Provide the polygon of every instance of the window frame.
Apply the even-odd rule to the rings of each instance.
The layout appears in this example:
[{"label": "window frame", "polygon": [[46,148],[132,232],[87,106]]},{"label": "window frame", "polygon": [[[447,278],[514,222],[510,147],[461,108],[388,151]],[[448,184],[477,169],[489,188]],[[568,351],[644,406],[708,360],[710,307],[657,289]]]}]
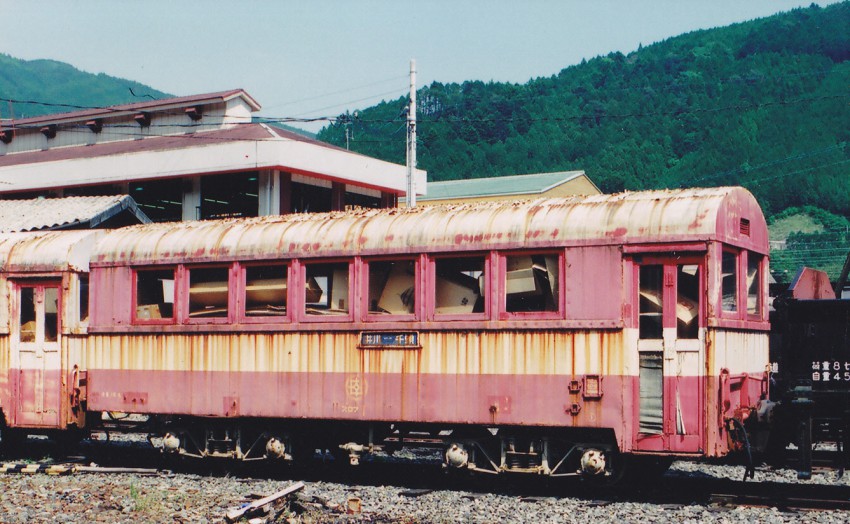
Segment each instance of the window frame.
[{"label": "window frame", "polygon": [[[92,299],[91,289],[92,281],[90,273],[75,273],[73,277],[76,281],[74,286],[77,291],[76,304],[76,317],[72,322],[78,326],[87,326],[90,320],[92,311],[92,306],[91,297]],[[82,314],[85,308],[85,316]]]},{"label": "window frame", "polygon": [[[271,260],[267,261],[253,261],[246,263],[237,263],[236,271],[238,275],[237,281],[236,316],[239,323],[250,324],[283,323],[291,323],[293,318],[292,271],[293,264],[291,260]],[[247,271],[252,268],[275,266],[285,268],[286,290],[286,313],[282,315],[263,315],[251,316],[247,314]]]},{"label": "window frame", "polygon": [[[362,320],[366,322],[399,321],[417,321],[421,319],[421,315],[424,295],[423,291],[422,274],[423,256],[414,254],[413,255],[385,256],[362,258],[359,266],[361,276],[360,280]],[[377,262],[408,262],[414,262],[414,304],[413,313],[396,314],[390,313],[385,314],[372,312],[369,306],[370,294],[370,264]]]},{"label": "window frame", "polygon": [[[565,265],[566,255],[563,249],[536,249],[530,250],[505,251],[496,253],[496,257],[498,270],[495,276],[498,282],[497,291],[497,315],[500,320],[508,320],[523,319],[558,320],[566,318],[565,305]],[[557,260],[557,310],[519,311],[507,311],[507,270],[508,258],[512,257],[527,256],[531,257],[540,255],[547,256],[555,256]]]},{"label": "window frame", "polygon": [[[235,318],[235,293],[234,264],[211,263],[213,264],[187,264],[181,265],[180,277],[179,281],[181,292],[180,296],[184,298],[179,305],[183,324],[191,325],[200,324],[204,325],[213,324],[232,324]],[[191,272],[198,269],[204,270],[209,269],[226,269],[227,275],[227,299],[226,314],[223,316],[207,317],[191,317],[190,304]]]},{"label": "window frame", "polygon": [[[765,260],[768,258],[764,255],[750,250],[742,250],[744,260],[742,265],[746,269],[743,272],[743,290],[745,309],[744,307],[745,319],[752,321],[763,321],[765,317],[764,313],[765,309]],[[748,278],[749,264],[751,256],[758,257],[757,276],[758,274],[757,293],[757,313],[753,314],[749,312],[749,288],[747,280]]]},{"label": "window frame", "polygon": [[[426,297],[427,319],[431,321],[455,321],[470,320],[477,321],[490,319],[492,310],[493,273],[492,268],[494,264],[493,260],[496,255],[490,252],[465,252],[461,254],[441,253],[427,256],[427,266],[426,285],[423,291]],[[483,258],[484,262],[483,272],[485,289],[481,293],[484,302],[484,311],[476,313],[437,313],[436,308],[436,266],[438,261],[449,259],[472,259],[475,258]]]},{"label": "window frame", "polygon": [[[742,292],[742,273],[741,269],[742,255],[742,250],[725,245],[723,245],[720,251],[719,270],[720,274],[718,295],[719,299],[719,306],[720,318],[731,319],[740,319],[744,318],[745,308],[741,308],[742,302],[741,298]],[[734,311],[725,309],[723,304],[724,296],[723,281],[724,277],[723,268],[723,260],[726,254],[730,254],[734,256],[735,262],[735,298],[736,302]]]},{"label": "window frame", "polygon": [[[351,300],[355,295],[356,290],[355,281],[355,257],[349,258],[311,259],[298,259],[297,264],[297,271],[291,272],[289,276],[297,278],[294,286],[287,284],[297,292],[297,300],[292,303],[299,308],[295,318],[299,322],[312,323],[354,322],[355,312],[358,300]],[[307,313],[306,288],[307,268],[312,265],[319,265],[338,264],[346,263],[348,267],[348,311],[344,314],[332,314],[324,315]]]},{"label": "window frame", "polygon": [[[132,325],[173,325],[177,323],[178,311],[178,294],[180,266],[176,264],[172,265],[154,266],[141,266],[131,267],[131,321]],[[139,272],[154,271],[167,271],[171,269],[173,277],[172,315],[170,317],[152,318],[147,319],[138,317],[138,276]]]}]

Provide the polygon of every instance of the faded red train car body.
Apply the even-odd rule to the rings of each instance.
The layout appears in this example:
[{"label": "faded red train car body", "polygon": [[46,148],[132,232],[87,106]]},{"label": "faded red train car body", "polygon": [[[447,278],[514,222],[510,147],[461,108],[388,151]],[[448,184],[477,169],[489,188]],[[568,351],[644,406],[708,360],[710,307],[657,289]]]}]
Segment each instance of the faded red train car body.
[{"label": "faded red train car body", "polygon": [[354,456],[392,435],[403,440],[407,432],[431,432],[451,447],[446,462],[453,467],[559,474],[585,467],[591,450],[609,457],[602,470],[611,470],[614,456],[724,456],[731,448],[730,421],[746,419],[767,391],[767,227],[753,195],[740,188],[642,192],[517,203],[385,210],[136,226],[108,232],[91,253],[91,319],[80,369],[87,371],[86,406],[89,411],[142,413],[161,417],[170,451],[197,455],[222,454],[244,458],[281,441],[280,457],[291,457],[300,447],[342,447]]},{"label": "faded red train car body", "polygon": [[0,240],[0,365],[0,406],[3,416],[1,428],[16,428],[38,433],[47,433],[85,427],[86,422],[82,394],[85,381],[83,362],[85,357],[88,289],[88,262],[95,243],[103,235],[102,231],[7,233]]}]

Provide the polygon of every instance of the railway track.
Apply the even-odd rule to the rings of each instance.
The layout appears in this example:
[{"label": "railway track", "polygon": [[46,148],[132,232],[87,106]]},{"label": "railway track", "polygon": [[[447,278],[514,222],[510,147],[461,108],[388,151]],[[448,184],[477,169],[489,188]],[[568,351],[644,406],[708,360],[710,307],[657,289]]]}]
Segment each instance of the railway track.
[{"label": "railway track", "polygon": [[434,451],[426,447],[404,452],[399,456],[379,456],[356,467],[324,461],[318,456],[308,467],[292,468],[277,464],[264,467],[257,463],[240,465],[224,461],[207,462],[195,460],[163,463],[161,455],[140,438],[136,440],[84,441],[78,450],[81,455],[55,460],[33,459],[51,455],[56,450],[49,441],[31,440],[27,454],[4,458],[0,467],[0,474],[27,474],[119,473],[140,475],[163,474],[193,475],[234,475],[240,478],[289,480],[296,478],[312,482],[334,482],[346,485],[390,485],[417,495],[443,490],[464,490],[516,497],[525,502],[568,496],[580,499],[589,505],[601,506],[623,503],[651,504],[664,507],[704,506],[708,508],[766,507],[786,512],[805,510],[825,510],[850,511],[850,485],[843,483],[828,484],[807,482],[760,480],[771,475],[771,469],[760,468],[756,481],[740,481],[741,466],[722,466],[725,477],[702,473],[681,472],[674,469],[655,481],[609,487],[573,479],[525,478],[481,476],[446,476]]},{"label": "railway track", "polygon": [[722,491],[712,492],[708,498],[712,505],[726,507],[773,507],[786,512],[806,510],[827,510],[850,511],[850,487],[846,486],[795,484],[783,484],[771,482],[754,484],[738,485]]},{"label": "railway track", "polygon": [[[438,515],[447,505],[473,508],[499,506],[503,521],[535,521],[531,516],[572,515],[565,511],[592,516],[597,521],[626,514],[636,519],[644,513],[668,515],[673,519],[701,521],[722,520],[733,510],[737,516],[748,515],[747,520],[776,520],[777,514],[783,521],[816,520],[824,511],[837,512],[842,519],[850,517],[850,486],[844,480],[831,484],[796,481],[792,471],[783,470],[781,482],[777,471],[763,467],[757,470],[756,481],[741,481],[742,466],[702,465],[694,469],[675,466],[656,481],[613,487],[604,487],[575,479],[559,480],[533,478],[445,476],[434,449],[414,448],[392,456],[379,456],[354,468],[322,460],[319,454],[307,468],[236,466],[223,461],[207,462],[192,460],[168,463],[143,440],[132,441],[113,439],[108,442],[83,442],[73,457],[60,457],[49,441],[31,441],[26,455],[1,458],[0,462],[12,462],[20,466],[1,469],[0,482],[27,482],[24,478],[42,478],[41,483],[65,482],[55,489],[62,498],[69,492],[95,490],[102,484],[114,486],[152,486],[149,490],[173,493],[175,485],[194,486],[200,482],[213,482],[219,499],[224,500],[248,486],[277,486],[298,481],[306,483],[305,493],[343,507],[350,496],[363,501],[365,519],[395,522],[401,512],[422,522],[432,522],[425,515]],[[258,489],[260,493],[273,491],[276,487]],[[824,474],[815,474],[822,483]],[[334,515],[327,515],[328,521],[334,521]]]}]

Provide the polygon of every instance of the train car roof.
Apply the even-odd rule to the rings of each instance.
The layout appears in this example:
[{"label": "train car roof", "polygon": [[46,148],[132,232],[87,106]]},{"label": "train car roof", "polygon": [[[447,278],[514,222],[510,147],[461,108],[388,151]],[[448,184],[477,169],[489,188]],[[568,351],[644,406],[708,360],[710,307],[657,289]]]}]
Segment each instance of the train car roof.
[{"label": "train car roof", "polygon": [[82,230],[64,231],[19,232],[0,233],[0,272],[43,272],[72,271],[85,272],[89,270],[90,256],[98,239],[105,235],[105,230]]},{"label": "train car roof", "polygon": [[645,191],[583,197],[554,198],[519,202],[470,204],[275,216],[254,218],[139,225],[111,231],[97,244],[91,265],[142,264],[227,261],[238,259],[266,259],[322,257],[486,250],[573,245],[615,245],[718,240],[766,254],[768,250],[767,226],[760,208],[752,194],[740,187]]}]

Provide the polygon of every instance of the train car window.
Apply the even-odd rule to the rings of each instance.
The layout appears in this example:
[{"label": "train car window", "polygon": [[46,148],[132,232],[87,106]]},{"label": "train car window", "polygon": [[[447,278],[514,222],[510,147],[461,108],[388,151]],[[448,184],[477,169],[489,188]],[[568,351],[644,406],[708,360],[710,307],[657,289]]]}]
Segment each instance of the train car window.
[{"label": "train car window", "polygon": [[415,302],[417,293],[416,284],[416,264],[414,259],[407,259],[403,260],[379,261],[368,261],[368,315],[411,315],[415,313]]},{"label": "train car window", "polygon": [[78,302],[79,319],[82,323],[89,319],[89,275],[85,274],[80,274],[79,277],[79,304]]},{"label": "train car window", "polygon": [[661,339],[663,332],[663,279],[664,265],[640,265],[639,280],[639,339]]},{"label": "train car window", "polygon": [[328,263],[306,264],[305,269],[304,293],[305,313],[309,315],[348,315],[350,306],[349,295],[349,262],[340,262],[338,263]]},{"label": "train car window", "polygon": [[559,312],[559,256],[555,254],[536,254],[534,255],[517,255],[505,256],[505,279],[504,283],[505,297],[505,311],[510,313],[531,312]]},{"label": "train car window", "polygon": [[44,315],[45,329],[44,338],[45,342],[55,342],[58,340],[59,324],[59,288],[51,286],[49,287],[44,287]]},{"label": "train car window", "polygon": [[695,264],[677,265],[677,302],[676,306],[677,328],[677,339],[697,339],[699,335],[699,313],[700,283],[699,266]]},{"label": "train car window", "polygon": [[19,307],[20,333],[20,342],[35,342],[36,334],[36,317],[35,294],[35,288],[29,287],[21,287],[20,292],[21,302]]},{"label": "train car window", "polygon": [[281,264],[274,265],[250,266],[245,268],[245,316],[250,317],[285,317],[287,313],[288,266]]},{"label": "train car window", "polygon": [[664,403],[663,386],[664,382],[663,369],[663,352],[641,352],[639,356],[639,432],[645,434],[663,434]]},{"label": "train car window", "polygon": [[165,319],[174,319],[174,293],[175,269],[156,269],[154,270],[136,270],[136,298],[135,319],[142,321]]},{"label": "train car window", "polygon": [[435,293],[434,298],[435,314],[442,315],[457,315],[485,313],[485,307],[484,294],[486,289],[485,256],[441,258],[435,260]]},{"label": "train car window", "polygon": [[747,311],[748,315],[761,317],[762,307],[762,276],[761,269],[763,257],[752,252],[747,252]]},{"label": "train car window", "polygon": [[213,268],[192,268],[188,270],[189,290],[189,318],[227,318],[229,308],[229,267],[215,267]]},{"label": "train car window", "polygon": [[733,312],[738,311],[738,301],[737,297],[738,283],[737,271],[738,257],[737,253],[724,250],[722,254],[721,273],[722,271],[722,311]]}]

